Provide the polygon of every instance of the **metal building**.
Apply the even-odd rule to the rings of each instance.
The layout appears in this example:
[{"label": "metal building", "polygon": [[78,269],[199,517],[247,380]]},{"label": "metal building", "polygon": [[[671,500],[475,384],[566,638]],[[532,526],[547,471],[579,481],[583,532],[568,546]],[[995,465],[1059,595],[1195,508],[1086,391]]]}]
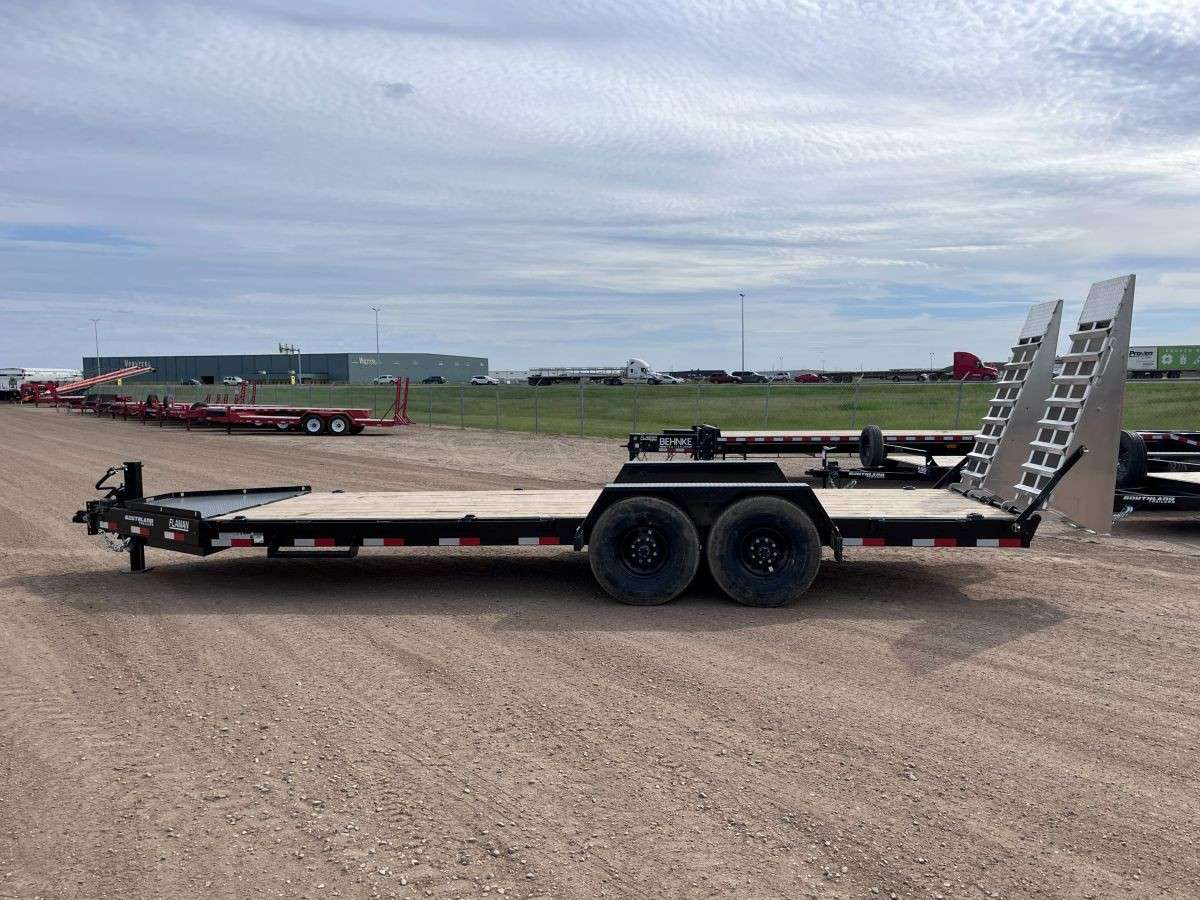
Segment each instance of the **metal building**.
[{"label": "metal building", "polygon": [[96,357],[83,357],[82,364],[85,376],[112,371],[137,364],[153,366],[154,373],[129,379],[134,382],[180,384],[194,379],[204,384],[220,384],[223,378],[234,376],[253,381],[272,383],[290,383],[293,378],[304,383],[368,383],[382,374],[410,378],[415,384],[430,376],[442,376],[449,382],[463,382],[476,375],[488,375],[488,358],[438,354],[400,353],[319,353],[285,354],[274,353],[258,355],[162,356],[155,355],[101,356],[98,367]]}]

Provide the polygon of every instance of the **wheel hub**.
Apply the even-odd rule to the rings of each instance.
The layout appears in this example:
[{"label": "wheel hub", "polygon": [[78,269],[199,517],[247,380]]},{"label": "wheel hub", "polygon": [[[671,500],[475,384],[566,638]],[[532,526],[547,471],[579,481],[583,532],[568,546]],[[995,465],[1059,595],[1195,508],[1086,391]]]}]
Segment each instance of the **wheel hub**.
[{"label": "wheel hub", "polygon": [[780,534],[771,529],[758,529],[747,535],[742,544],[741,553],[742,560],[747,569],[758,575],[770,575],[776,573],[785,561],[788,555],[787,541]]},{"label": "wheel hub", "polygon": [[659,570],[666,562],[666,544],[660,532],[652,526],[639,526],[628,533],[622,547],[622,558],[627,568],[638,574],[651,574]]}]

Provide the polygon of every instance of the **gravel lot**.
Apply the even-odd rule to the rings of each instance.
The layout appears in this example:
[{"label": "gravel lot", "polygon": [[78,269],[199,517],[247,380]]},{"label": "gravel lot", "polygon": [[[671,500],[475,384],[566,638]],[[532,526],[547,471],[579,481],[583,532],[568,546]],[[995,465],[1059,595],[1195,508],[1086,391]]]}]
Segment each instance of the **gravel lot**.
[{"label": "gravel lot", "polygon": [[70,519],[110,463],[144,459],[148,491],[307,482],[321,489],[583,486],[603,483],[624,459],[617,442],[415,427],[348,438],[190,433],[11,406],[0,414],[0,896],[573,897],[1132,897],[1200,895],[1198,749],[1200,718],[1200,529],[1194,521],[1128,520],[1113,539],[1089,539],[1049,524],[1031,551],[865,550],[826,564],[804,603],[782,610],[738,608],[705,583],[667,607],[635,608],[611,603],[592,582],[584,555],[566,549],[452,548],[366,553],[352,561],[268,561],[259,551],[230,551],[206,560],[149,551],[150,573],[136,576]]}]

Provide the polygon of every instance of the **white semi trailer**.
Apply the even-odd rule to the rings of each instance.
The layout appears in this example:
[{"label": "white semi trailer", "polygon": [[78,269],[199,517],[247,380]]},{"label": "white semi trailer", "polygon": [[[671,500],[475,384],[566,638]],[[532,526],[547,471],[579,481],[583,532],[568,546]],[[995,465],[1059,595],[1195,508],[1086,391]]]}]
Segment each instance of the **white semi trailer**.
[{"label": "white semi trailer", "polygon": [[1174,379],[1181,378],[1185,373],[1200,374],[1200,345],[1142,345],[1129,347],[1127,369],[1128,377],[1132,379],[1156,379],[1165,378]]}]

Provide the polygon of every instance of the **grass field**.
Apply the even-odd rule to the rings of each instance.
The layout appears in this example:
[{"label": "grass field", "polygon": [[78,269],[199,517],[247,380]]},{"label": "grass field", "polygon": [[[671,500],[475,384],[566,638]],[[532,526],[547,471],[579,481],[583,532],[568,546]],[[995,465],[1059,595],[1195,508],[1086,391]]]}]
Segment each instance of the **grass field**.
[{"label": "grass field", "polygon": [[[860,428],[867,424],[899,428],[975,428],[995,390],[992,384],[906,384],[862,383],[854,385],[779,385],[571,386],[532,387],[528,386],[413,385],[409,399],[409,415],[416,423],[621,438],[631,431],[649,431],[704,422],[728,429]],[[1146,429],[1172,427],[1200,429],[1200,382],[1132,382],[1127,385],[1124,419],[1125,427]],[[371,407],[378,416],[388,411],[394,394],[389,386],[351,385],[267,385],[258,388],[258,402],[305,406]],[[229,388],[173,386],[131,383],[120,389],[140,399],[148,393],[172,394],[181,402],[237,393]]]}]

